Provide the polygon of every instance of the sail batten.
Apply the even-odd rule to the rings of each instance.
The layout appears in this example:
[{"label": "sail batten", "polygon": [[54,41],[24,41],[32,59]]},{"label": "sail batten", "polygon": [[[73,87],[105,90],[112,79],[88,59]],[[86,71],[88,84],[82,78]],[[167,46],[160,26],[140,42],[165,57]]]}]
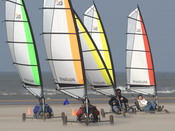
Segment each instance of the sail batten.
[{"label": "sail batten", "polygon": [[153,62],[152,55],[149,42],[148,37],[146,30],[141,13],[139,9],[140,8],[137,8],[129,14],[128,19],[128,27],[127,36],[126,63],[127,84],[127,88],[130,90],[148,95],[156,95],[156,89],[155,76]]},{"label": "sail batten", "polygon": [[25,5],[25,3],[21,0],[6,0],[6,21],[7,37],[10,50],[13,59],[13,63],[16,67],[19,74],[24,87],[25,88],[33,95],[38,98],[43,98],[44,96],[43,91],[43,87],[39,62],[38,56],[37,53],[35,41],[32,30],[30,22]]}]

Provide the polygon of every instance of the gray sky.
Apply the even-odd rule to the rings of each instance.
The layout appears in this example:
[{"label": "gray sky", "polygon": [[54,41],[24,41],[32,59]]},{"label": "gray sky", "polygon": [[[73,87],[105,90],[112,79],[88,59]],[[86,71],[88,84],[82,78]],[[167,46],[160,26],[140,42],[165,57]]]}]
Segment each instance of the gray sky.
[{"label": "gray sky", "polygon": [[[125,72],[125,59],[126,37],[125,33],[127,29],[127,15],[137,7],[137,4],[139,4],[144,20],[151,45],[153,56],[155,68],[156,72],[175,72],[175,63],[174,59],[175,53],[175,20],[175,16],[174,14],[175,10],[174,6],[175,4],[175,0],[94,0],[102,19],[105,28],[112,53],[114,63],[116,72]],[[38,51],[40,60],[41,66],[42,71],[50,71],[49,65],[46,60],[46,56],[45,49],[42,36],[40,34],[42,31],[42,10],[38,10],[43,6],[43,0],[25,0],[27,8],[30,18],[34,33]],[[8,46],[6,42],[6,36],[5,23],[1,23],[5,18],[4,15],[5,14],[4,5],[4,1],[0,0],[0,73],[1,72],[11,71],[16,72],[15,68],[12,64],[12,60]],[[83,14],[87,8],[89,8],[92,4],[92,0],[72,0],[72,3],[75,9],[81,18],[83,18]]]}]

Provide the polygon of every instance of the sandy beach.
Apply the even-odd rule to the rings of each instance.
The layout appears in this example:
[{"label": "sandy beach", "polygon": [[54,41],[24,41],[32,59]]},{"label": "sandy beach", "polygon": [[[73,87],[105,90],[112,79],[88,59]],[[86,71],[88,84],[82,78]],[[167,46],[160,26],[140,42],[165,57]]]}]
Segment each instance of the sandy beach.
[{"label": "sandy beach", "polygon": [[[63,126],[62,121],[62,120],[57,118],[53,119],[47,119],[46,121],[33,119],[33,120],[29,119],[25,121],[27,122],[22,122],[21,117],[22,112],[27,113],[29,108],[32,113],[33,105],[0,105],[0,131],[59,131],[57,130],[66,131],[99,131],[104,131],[108,130],[112,131],[116,130],[121,131],[149,131],[153,130],[156,131],[174,131],[175,129],[175,104],[173,103],[163,103],[166,109],[167,109],[172,113],[168,114],[164,113],[164,112],[152,114],[140,112],[139,111],[136,115],[132,114],[126,114],[126,118],[125,118],[121,115],[117,115],[113,114],[114,116],[115,123],[112,127],[109,122],[103,123],[104,122],[96,123],[90,123],[88,127],[83,123],[68,123],[67,126]],[[53,104],[55,105],[51,105],[54,111],[55,116],[58,116],[64,111],[68,117],[68,120],[76,120],[76,116],[72,116],[71,112],[73,108],[77,111],[80,105],[81,104],[72,104],[64,106],[65,105],[57,104]],[[96,105],[99,110],[104,107],[104,110],[109,111],[110,107],[106,104],[96,104]],[[107,114],[105,119],[101,117],[101,120],[106,120],[110,117]]]}]

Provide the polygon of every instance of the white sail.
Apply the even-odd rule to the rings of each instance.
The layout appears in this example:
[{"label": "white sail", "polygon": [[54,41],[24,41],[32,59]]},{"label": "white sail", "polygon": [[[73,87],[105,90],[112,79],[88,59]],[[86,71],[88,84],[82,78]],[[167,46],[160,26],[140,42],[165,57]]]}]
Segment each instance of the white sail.
[{"label": "white sail", "polygon": [[108,42],[102,22],[100,18],[100,16],[94,3],[84,14],[84,23],[87,29],[93,40],[94,41],[98,51],[99,51],[102,58],[106,67],[107,71],[109,74],[108,79],[112,80],[111,81],[111,87],[105,89],[103,88],[95,88],[95,87],[92,89],[96,89],[99,93],[101,92],[102,94],[110,93],[112,95],[114,94],[114,90],[116,87],[116,83],[114,67],[113,65],[112,58],[110,51]]},{"label": "white sail", "polygon": [[75,23],[75,19],[72,12],[72,6],[70,0],[44,0],[43,17],[43,33],[48,60],[57,86],[57,90],[74,98],[79,99],[83,99],[85,96],[85,81],[83,65],[83,61],[81,51],[80,44],[77,32],[77,28]]},{"label": "white sail", "polygon": [[154,95],[156,94],[156,90],[155,79],[153,63],[151,51],[149,42],[145,27],[142,16],[138,7],[134,11],[129,14],[128,19],[127,41],[126,59],[126,63],[127,83],[127,87],[128,89],[136,92],[141,93],[148,95]]},{"label": "white sail", "polygon": [[39,63],[39,59],[38,59],[36,47],[33,35],[32,30],[27,13],[26,9],[25,4],[22,0],[6,0],[5,4],[6,8],[6,21],[7,37],[9,46],[13,60],[13,62],[17,69],[19,75],[20,75],[24,88],[25,88],[31,93],[35,96],[40,98],[43,97],[43,90],[41,76],[40,68]]},{"label": "white sail", "polygon": [[111,78],[110,80],[110,74],[108,71],[104,61],[93,40],[87,30],[78,16],[75,12],[76,23],[78,27],[79,31],[80,40],[82,48],[83,55],[86,75],[91,87],[93,87],[94,90],[108,96],[110,96],[114,95],[113,82]]}]

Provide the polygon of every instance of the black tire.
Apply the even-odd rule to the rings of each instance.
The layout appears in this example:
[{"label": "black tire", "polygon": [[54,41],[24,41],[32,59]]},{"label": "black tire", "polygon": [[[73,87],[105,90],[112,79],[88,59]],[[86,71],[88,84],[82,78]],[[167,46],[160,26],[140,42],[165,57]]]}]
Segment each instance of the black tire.
[{"label": "black tire", "polygon": [[64,116],[63,119],[63,125],[66,126],[67,124],[67,116]]},{"label": "black tire", "polygon": [[62,121],[64,119],[65,115],[65,113],[63,111],[61,114]]},{"label": "black tire", "polygon": [[89,118],[87,117],[86,116],[85,121],[86,126],[90,125],[89,124]]},{"label": "black tire", "polygon": [[46,121],[46,120],[48,116],[47,117],[46,113],[43,113],[43,120]]},{"label": "black tire", "polygon": [[126,116],[126,114],[124,110],[122,113],[125,118]]},{"label": "black tire", "polygon": [[109,116],[110,122],[111,123],[109,124],[114,125],[114,119],[113,115],[111,115]]},{"label": "black tire", "polygon": [[103,108],[101,110],[101,114],[104,119],[105,117],[105,112]]},{"label": "black tire", "polygon": [[22,116],[22,121],[25,122],[26,120],[26,113],[23,113]]},{"label": "black tire", "polygon": [[136,114],[137,113],[136,108],[133,108],[133,113]]}]

